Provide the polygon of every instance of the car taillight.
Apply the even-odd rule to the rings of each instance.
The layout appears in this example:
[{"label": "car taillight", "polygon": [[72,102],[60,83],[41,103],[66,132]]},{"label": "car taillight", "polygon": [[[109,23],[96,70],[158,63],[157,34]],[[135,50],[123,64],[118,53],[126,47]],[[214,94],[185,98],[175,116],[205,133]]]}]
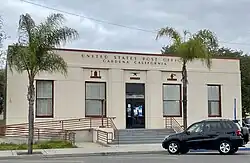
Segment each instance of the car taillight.
[{"label": "car taillight", "polygon": [[241,131],[239,130],[237,130],[236,133],[237,136],[241,136]]}]

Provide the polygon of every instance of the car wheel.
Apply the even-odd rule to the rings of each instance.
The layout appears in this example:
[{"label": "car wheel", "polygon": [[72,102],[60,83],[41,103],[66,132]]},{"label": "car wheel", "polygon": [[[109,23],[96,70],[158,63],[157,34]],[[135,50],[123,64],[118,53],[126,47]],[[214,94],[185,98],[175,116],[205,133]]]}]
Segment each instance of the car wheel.
[{"label": "car wheel", "polygon": [[219,145],[219,150],[220,154],[230,154],[231,153],[233,149],[231,143],[228,141],[221,141]]},{"label": "car wheel", "polygon": [[179,142],[175,141],[172,141],[168,143],[168,152],[171,154],[178,154],[180,151],[180,146]]}]

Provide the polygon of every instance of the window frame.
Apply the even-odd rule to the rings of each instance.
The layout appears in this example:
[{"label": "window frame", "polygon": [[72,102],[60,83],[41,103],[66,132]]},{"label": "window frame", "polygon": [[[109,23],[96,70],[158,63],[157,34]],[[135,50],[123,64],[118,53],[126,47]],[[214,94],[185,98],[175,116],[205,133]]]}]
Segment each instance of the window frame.
[{"label": "window frame", "polygon": [[[163,105],[162,103],[163,109],[163,117],[182,117],[182,84],[178,83],[163,83],[162,88],[162,99]],[[169,85],[175,85],[179,86],[180,92],[180,98],[179,100],[180,106],[179,108],[180,114],[174,115],[164,115],[164,101],[177,101],[175,100],[164,100],[164,86],[168,86]]]},{"label": "window frame", "polygon": [[103,116],[101,115],[90,115],[86,114],[87,107],[86,106],[86,101],[89,100],[93,100],[98,101],[96,100],[100,101],[100,99],[87,99],[87,90],[86,88],[88,87],[86,87],[88,83],[100,83],[104,84],[104,88],[105,94],[103,101],[104,99],[104,110],[103,108],[104,113],[103,117],[106,117],[107,115],[107,84],[106,82],[92,81],[85,81],[85,117],[101,118]]},{"label": "window frame", "polygon": [[[208,112],[208,117],[222,117],[222,113],[221,100],[221,85],[219,84],[207,84],[207,104],[208,110],[207,114]],[[209,100],[208,93],[208,91],[209,87],[218,87],[219,89],[219,99],[217,100]],[[209,114],[209,108],[210,110],[209,106],[209,102],[211,101],[212,102],[219,102],[219,111],[218,109],[219,113],[220,114],[215,115],[211,114]]]},{"label": "window frame", "polygon": [[[35,91],[35,118],[54,118],[54,80],[47,80],[37,79],[35,83],[36,86]],[[37,105],[37,101],[39,98],[37,97],[38,91],[38,82],[51,82],[52,84],[52,114],[50,115],[39,115],[37,111],[38,109]]]}]

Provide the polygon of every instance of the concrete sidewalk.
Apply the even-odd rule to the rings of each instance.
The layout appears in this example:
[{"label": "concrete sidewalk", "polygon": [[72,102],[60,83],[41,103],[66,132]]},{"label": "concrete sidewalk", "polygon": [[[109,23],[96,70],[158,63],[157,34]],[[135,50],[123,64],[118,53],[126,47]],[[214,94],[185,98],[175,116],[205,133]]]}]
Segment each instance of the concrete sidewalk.
[{"label": "concrete sidewalk", "polygon": [[[41,154],[35,154],[31,156],[23,155],[18,155],[17,153],[21,152],[25,152],[28,150],[18,150],[4,151],[0,151],[0,159],[7,158],[13,158],[34,157],[79,157],[90,156],[111,155],[116,155],[147,154],[167,154],[167,151],[162,148],[160,144],[142,144],[120,145],[115,145],[108,147],[104,147],[100,145],[92,143],[85,143],[80,145],[83,146],[79,148],[59,149],[46,149],[34,150],[34,152],[37,152]],[[247,144],[246,147],[240,148],[241,151],[250,151],[250,144]],[[200,150],[193,150],[189,152],[208,152],[210,151]]]}]

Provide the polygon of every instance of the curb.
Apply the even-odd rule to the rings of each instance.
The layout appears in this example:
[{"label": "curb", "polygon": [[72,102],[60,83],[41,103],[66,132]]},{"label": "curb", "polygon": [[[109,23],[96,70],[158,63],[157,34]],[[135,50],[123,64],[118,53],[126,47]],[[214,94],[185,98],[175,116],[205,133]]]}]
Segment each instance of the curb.
[{"label": "curb", "polygon": [[250,148],[240,148],[239,151],[250,151]]},{"label": "curb", "polygon": [[[201,149],[199,150],[190,150],[190,152],[210,152],[215,150],[205,150]],[[250,151],[250,148],[239,148],[238,152],[239,151]]]},{"label": "curb", "polygon": [[83,157],[100,156],[113,156],[130,155],[147,154],[167,154],[167,155],[169,154],[165,151],[131,151],[129,152],[106,152],[94,153],[76,154],[62,154],[48,155],[44,155],[44,157],[51,158],[55,158],[59,156],[60,157]]},{"label": "curb", "polygon": [[0,157],[0,160],[19,159],[31,160],[41,158],[56,158],[73,157],[83,157],[100,156],[114,156],[129,155],[146,154],[169,154],[165,151],[131,151],[129,152],[108,152],[90,153],[85,153],[67,154],[53,154],[49,155],[45,154],[46,155],[42,154],[38,155],[39,154],[33,155],[22,155],[8,156]]},{"label": "curb", "polygon": [[[129,155],[146,154],[164,154],[169,155],[167,151],[132,151],[128,152],[108,152],[90,153],[85,153],[67,154],[53,154],[49,155],[45,154],[24,155],[7,156],[1,157],[0,156],[0,160],[20,159],[30,160],[42,158],[56,158],[73,157],[85,157],[102,156],[114,156]],[[212,152],[212,150],[191,150],[190,153],[199,153]],[[250,148],[242,148],[238,150],[241,151],[250,151]]]}]

